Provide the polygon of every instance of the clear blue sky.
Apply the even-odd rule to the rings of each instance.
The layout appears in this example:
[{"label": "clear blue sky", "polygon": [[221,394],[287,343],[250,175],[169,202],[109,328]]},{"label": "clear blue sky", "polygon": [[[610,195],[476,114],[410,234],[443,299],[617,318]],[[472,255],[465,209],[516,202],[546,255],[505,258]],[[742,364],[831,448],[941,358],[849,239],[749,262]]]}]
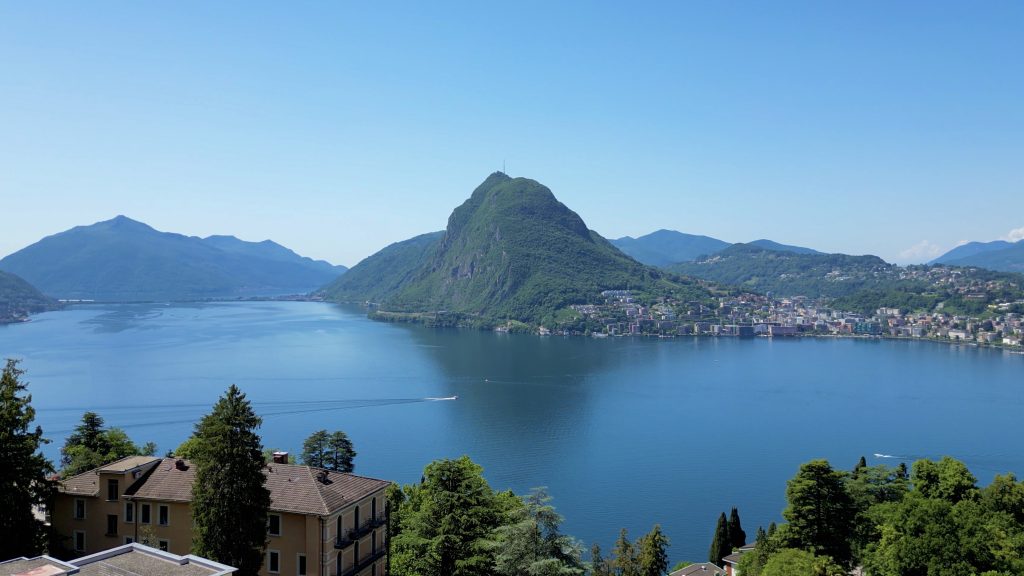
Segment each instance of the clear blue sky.
[{"label": "clear blue sky", "polygon": [[605,237],[636,236],[664,227],[739,242],[764,237],[830,251],[877,254],[891,261],[922,261],[962,240],[997,240],[1024,226],[1024,2],[514,2],[316,3],[294,2],[4,2],[0,5],[0,256],[69,227],[125,214],[161,229],[195,235],[232,234],[251,241],[271,238],[303,254],[350,266],[392,241],[443,228],[450,211],[504,161],[511,175],[537,178]]}]

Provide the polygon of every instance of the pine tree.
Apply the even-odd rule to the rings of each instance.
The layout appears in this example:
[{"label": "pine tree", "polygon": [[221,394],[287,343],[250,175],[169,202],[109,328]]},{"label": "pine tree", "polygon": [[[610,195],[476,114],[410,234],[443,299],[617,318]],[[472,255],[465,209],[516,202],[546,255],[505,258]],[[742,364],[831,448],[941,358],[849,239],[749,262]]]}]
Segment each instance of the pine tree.
[{"label": "pine tree", "polygon": [[613,576],[613,572],[609,562],[603,558],[600,546],[595,543],[591,548],[590,576]]},{"label": "pine tree", "polygon": [[357,455],[351,441],[345,432],[339,431],[330,434],[325,430],[320,430],[315,432],[306,439],[303,446],[302,461],[305,465],[336,471],[350,473],[354,470],[354,459]]},{"label": "pine tree", "polygon": [[260,438],[255,431],[262,424],[245,395],[233,384],[214,406],[212,412],[196,424],[195,435],[197,442],[193,463],[196,467],[192,504],[194,527],[193,549],[196,554],[237,567],[239,576],[256,576],[262,564],[270,496],[265,486],[264,463]]},{"label": "pine tree", "polygon": [[864,456],[861,456],[859,460],[855,466],[853,470],[853,476],[854,478],[858,477],[862,470],[866,468],[867,466],[866,460]]},{"label": "pine tree", "polygon": [[715,531],[709,552],[709,562],[717,566],[721,566],[722,558],[732,553],[729,538],[727,520],[724,511],[718,519]]},{"label": "pine tree", "polygon": [[641,576],[662,576],[666,573],[668,566],[668,558],[666,549],[669,544],[669,540],[661,530],[660,525],[656,524],[650,532],[638,541],[637,546],[639,550],[638,559],[639,568]]},{"label": "pine tree", "polygon": [[627,530],[623,528],[615,544],[613,552],[614,556],[613,565],[618,576],[641,576],[635,547],[628,538]]},{"label": "pine tree", "polygon": [[737,507],[732,507],[727,528],[731,548],[733,549],[743,547],[746,543],[746,533],[742,528]]},{"label": "pine tree", "polygon": [[149,442],[142,446],[136,445],[121,428],[105,428],[103,418],[95,412],[84,412],[81,422],[67,438],[61,450],[61,475],[66,478],[97,468],[114,461],[133,455],[153,455],[156,451],[156,444]]},{"label": "pine tree", "polygon": [[46,504],[53,494],[54,483],[47,478],[53,471],[52,465],[39,451],[40,447],[49,441],[42,438],[42,431],[40,427],[30,430],[35,413],[31,405],[31,395],[25,393],[27,386],[19,379],[24,372],[18,368],[16,360],[8,359],[0,377],[0,460],[3,464],[0,468],[0,560],[40,554],[44,543],[44,525],[34,517],[33,506]]}]

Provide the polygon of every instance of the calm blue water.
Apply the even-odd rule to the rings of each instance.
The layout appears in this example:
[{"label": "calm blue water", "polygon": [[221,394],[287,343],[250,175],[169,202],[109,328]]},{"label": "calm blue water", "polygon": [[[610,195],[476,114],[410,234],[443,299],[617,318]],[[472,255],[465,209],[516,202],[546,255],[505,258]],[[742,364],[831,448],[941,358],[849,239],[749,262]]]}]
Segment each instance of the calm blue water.
[{"label": "calm blue water", "polygon": [[[467,454],[482,465],[493,488],[521,491],[547,485],[566,521],[564,529],[587,543],[611,544],[621,526],[637,537],[658,522],[672,539],[671,560],[705,560],[717,514],[738,505],[747,533],[780,518],[786,480],[808,459],[823,457],[847,469],[863,454],[873,463],[900,461],[872,457],[877,452],[909,459],[949,454],[964,460],[985,483],[997,472],[1023,472],[1024,355],[922,342],[843,340],[620,339],[546,338],[424,328],[367,321],[359,310],[314,303],[233,303],[229,304],[88,306],[38,316],[29,324],[0,327],[0,357],[22,357],[41,426],[54,441],[48,452],[55,460],[64,437],[86,409],[97,411],[112,425],[123,426],[137,442],[156,441],[162,454],[188,437],[192,424],[232,382],[240,385],[264,416],[264,445],[299,453],[303,439],[317,428],[344,429],[358,449],[357,472],[407,483],[419,480],[423,466],[433,459]],[[418,401],[456,395],[459,401]]]}]

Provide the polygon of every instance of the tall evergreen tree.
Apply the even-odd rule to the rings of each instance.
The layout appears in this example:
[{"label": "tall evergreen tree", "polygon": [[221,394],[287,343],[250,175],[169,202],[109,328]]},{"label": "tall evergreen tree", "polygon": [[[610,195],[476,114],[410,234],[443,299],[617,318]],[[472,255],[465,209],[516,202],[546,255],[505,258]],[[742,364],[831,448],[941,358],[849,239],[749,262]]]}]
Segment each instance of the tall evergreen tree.
[{"label": "tall evergreen tree", "polygon": [[723,511],[718,519],[709,552],[709,561],[717,566],[722,566],[722,558],[730,554],[731,550],[726,516]]},{"label": "tall evergreen tree", "polygon": [[861,456],[858,461],[853,470],[854,477],[857,477],[861,471],[867,467],[865,456]]},{"label": "tall evergreen tree", "polygon": [[197,424],[194,434],[197,440],[192,462],[196,467],[192,506],[194,526],[193,533],[193,549],[196,554],[237,567],[239,576],[255,576],[261,567],[267,534],[267,519],[271,496],[265,485],[264,463],[261,440],[256,432],[262,421],[253,411],[250,403],[236,386],[232,385],[214,406],[212,411]]},{"label": "tall evergreen tree", "polygon": [[651,531],[639,540],[637,545],[638,551],[638,563],[641,576],[662,576],[667,572],[668,564],[667,548],[669,544],[669,540],[661,530],[660,525],[656,524]]},{"label": "tall evergreen tree", "polygon": [[732,507],[728,523],[728,532],[731,549],[740,548],[746,544],[746,534],[742,527],[737,507]]},{"label": "tall evergreen tree", "polygon": [[636,549],[631,541],[629,540],[627,530],[623,528],[615,544],[613,552],[614,555],[613,564],[616,576],[641,576],[639,566]]},{"label": "tall evergreen tree", "polygon": [[610,562],[603,558],[600,546],[596,543],[591,546],[590,576],[614,576],[612,567]]},{"label": "tall evergreen tree", "polygon": [[544,489],[535,489],[511,512],[508,523],[496,529],[495,548],[495,569],[500,576],[536,575],[541,576],[583,576],[584,566],[581,558],[582,550],[578,543],[570,537],[561,533],[559,528],[562,518],[550,504],[551,498]]},{"label": "tall evergreen tree", "polygon": [[0,559],[9,559],[24,556],[33,556],[41,553],[45,540],[43,523],[36,519],[33,513],[33,506],[46,504],[52,496],[55,484],[47,478],[53,471],[52,464],[38,451],[45,442],[40,426],[31,429],[35,414],[31,404],[31,395],[26,393],[27,387],[20,379],[24,372],[18,368],[16,360],[8,359],[0,377],[0,464]]}]

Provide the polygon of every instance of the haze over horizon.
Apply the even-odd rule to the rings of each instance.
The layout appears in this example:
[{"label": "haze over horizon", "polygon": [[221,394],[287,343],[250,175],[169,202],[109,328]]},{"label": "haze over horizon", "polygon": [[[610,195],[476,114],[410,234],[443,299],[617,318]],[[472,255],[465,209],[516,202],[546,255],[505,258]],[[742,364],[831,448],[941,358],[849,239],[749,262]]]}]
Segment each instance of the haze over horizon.
[{"label": "haze over horizon", "polygon": [[1024,50],[1020,3],[894,5],[878,2],[844,5],[792,3],[783,6],[562,4],[530,3],[501,8],[470,4],[372,6],[305,3],[283,7],[269,3],[152,5],[67,3],[0,5],[0,52],[6,55],[0,80],[0,193],[6,218],[0,258],[54,233],[123,214],[164,231],[199,236],[226,234],[253,241],[271,239],[305,256],[350,266],[392,242],[443,228],[449,215],[489,173],[501,169],[540,181],[604,237],[639,236],[664,228],[736,242],[764,238],[830,252],[874,254],[896,263],[925,262],[967,240],[1024,239],[1024,80],[1014,61]]}]

